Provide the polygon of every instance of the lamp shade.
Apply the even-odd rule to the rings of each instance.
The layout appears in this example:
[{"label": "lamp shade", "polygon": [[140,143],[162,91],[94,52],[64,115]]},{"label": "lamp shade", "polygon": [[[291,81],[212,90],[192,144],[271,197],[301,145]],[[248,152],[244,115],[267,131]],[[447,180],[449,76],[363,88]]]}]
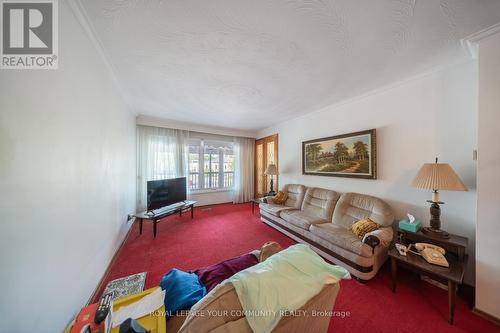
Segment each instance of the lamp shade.
[{"label": "lamp shade", "polygon": [[446,163],[425,163],[420,169],[412,182],[412,186],[417,188],[437,190],[464,191],[467,191],[467,189],[450,165]]},{"label": "lamp shade", "polygon": [[264,173],[266,175],[278,175],[278,170],[276,165],[274,164],[269,164],[266,169]]}]

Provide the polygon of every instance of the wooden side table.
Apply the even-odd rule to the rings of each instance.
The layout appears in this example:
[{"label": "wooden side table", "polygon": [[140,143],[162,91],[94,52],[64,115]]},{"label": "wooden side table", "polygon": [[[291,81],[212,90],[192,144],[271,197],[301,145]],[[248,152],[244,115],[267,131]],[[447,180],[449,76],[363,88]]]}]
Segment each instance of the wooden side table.
[{"label": "wooden side table", "polygon": [[428,276],[440,282],[445,282],[448,286],[448,303],[449,307],[448,322],[453,325],[456,294],[456,290],[458,285],[462,284],[468,257],[465,253],[467,242],[467,238],[455,235],[451,235],[450,239],[436,239],[422,233],[421,232],[415,233],[399,230],[400,240],[405,244],[409,243],[420,242],[431,243],[445,248],[446,252],[445,256],[449,264],[449,268],[431,264],[424,260],[421,256],[408,252],[406,256],[400,255],[394,245],[390,249],[388,254],[391,259],[392,285],[392,291],[396,292],[397,274],[398,265],[407,268],[420,274]]},{"label": "wooden side table", "polygon": [[255,207],[257,204],[257,206],[261,203],[265,202],[264,199],[265,198],[255,198],[251,200],[252,206],[252,216],[254,213]]},{"label": "wooden side table", "polygon": [[447,251],[456,254],[462,261],[465,255],[465,251],[468,244],[468,240],[466,237],[450,234],[450,238],[446,239],[433,237],[433,236],[422,233],[421,231],[417,232],[412,232],[400,229],[398,229],[398,240],[401,236],[401,238],[408,242],[414,243],[417,242],[423,242],[435,244],[442,247]]},{"label": "wooden side table", "polygon": [[145,211],[132,215],[139,220],[139,226],[140,234],[142,235],[143,220],[147,220],[153,222],[153,238],[156,238],[157,230],[157,225],[161,219],[170,215],[178,213],[181,217],[184,211],[190,211],[191,215],[191,218],[194,218],[194,206],[197,201],[187,200],[185,201],[158,209],[152,212]]}]

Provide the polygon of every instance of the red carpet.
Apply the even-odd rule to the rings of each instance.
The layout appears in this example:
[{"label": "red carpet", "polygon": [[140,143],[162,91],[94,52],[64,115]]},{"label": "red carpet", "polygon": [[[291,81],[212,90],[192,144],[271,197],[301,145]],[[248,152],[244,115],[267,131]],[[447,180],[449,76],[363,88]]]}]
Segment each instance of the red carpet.
[{"label": "red carpet", "polygon": [[[274,229],[260,222],[258,214],[252,215],[250,204],[235,205],[225,204],[195,209],[195,217],[192,221],[188,213],[181,217],[176,215],[168,217],[159,223],[157,238],[152,238],[152,225],[148,222],[144,222],[143,234],[139,235],[138,224],[134,225],[129,237],[111,268],[103,286],[110,280],[135,273],[147,271],[146,288],[156,286],[163,275],[174,267],[184,270],[191,270],[218,262],[256,249],[269,240],[275,240],[285,247],[296,243]],[[397,293],[390,292],[390,274],[385,266],[376,277],[364,285],[352,280],[341,281],[341,287],[334,310],[340,315],[345,312],[344,318],[334,317],[331,322],[329,332],[500,332],[500,328],[474,315],[461,299],[457,299],[454,326],[447,325],[447,292],[422,281],[416,275],[400,270]]]}]

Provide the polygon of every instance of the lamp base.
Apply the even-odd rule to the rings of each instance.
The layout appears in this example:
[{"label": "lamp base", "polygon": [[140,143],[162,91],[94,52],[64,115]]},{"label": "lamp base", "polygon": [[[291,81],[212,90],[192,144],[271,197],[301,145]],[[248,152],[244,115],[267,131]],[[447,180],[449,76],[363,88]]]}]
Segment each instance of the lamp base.
[{"label": "lamp base", "polygon": [[435,229],[431,227],[424,227],[423,229],[422,227],[422,232],[425,234],[435,238],[439,238],[446,239],[450,238],[450,234],[447,232],[443,230],[439,229]]},{"label": "lamp base", "polygon": [[440,209],[440,204],[444,204],[444,202],[434,200],[438,199],[437,193],[436,189],[433,194],[433,200],[428,200],[427,202],[431,203],[430,210],[431,218],[430,223],[430,227],[426,227],[421,230],[425,234],[435,238],[446,239],[450,238],[450,234],[445,231],[440,229],[441,224],[440,217],[441,210]]}]

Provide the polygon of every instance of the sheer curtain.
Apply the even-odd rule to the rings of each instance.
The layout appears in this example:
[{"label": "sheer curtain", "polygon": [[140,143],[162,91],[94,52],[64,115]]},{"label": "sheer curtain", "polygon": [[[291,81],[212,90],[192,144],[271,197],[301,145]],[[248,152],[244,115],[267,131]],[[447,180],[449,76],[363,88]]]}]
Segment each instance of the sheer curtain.
[{"label": "sheer curtain", "polygon": [[182,130],[162,128],[138,125],[137,130],[137,211],[142,211],[147,209],[147,181],[170,178],[181,177],[187,175],[187,140],[190,132]]},{"label": "sheer curtain", "polygon": [[250,138],[236,137],[234,140],[234,145],[236,158],[235,165],[235,181],[233,203],[241,203],[250,201],[254,196],[254,162],[255,140]]}]

